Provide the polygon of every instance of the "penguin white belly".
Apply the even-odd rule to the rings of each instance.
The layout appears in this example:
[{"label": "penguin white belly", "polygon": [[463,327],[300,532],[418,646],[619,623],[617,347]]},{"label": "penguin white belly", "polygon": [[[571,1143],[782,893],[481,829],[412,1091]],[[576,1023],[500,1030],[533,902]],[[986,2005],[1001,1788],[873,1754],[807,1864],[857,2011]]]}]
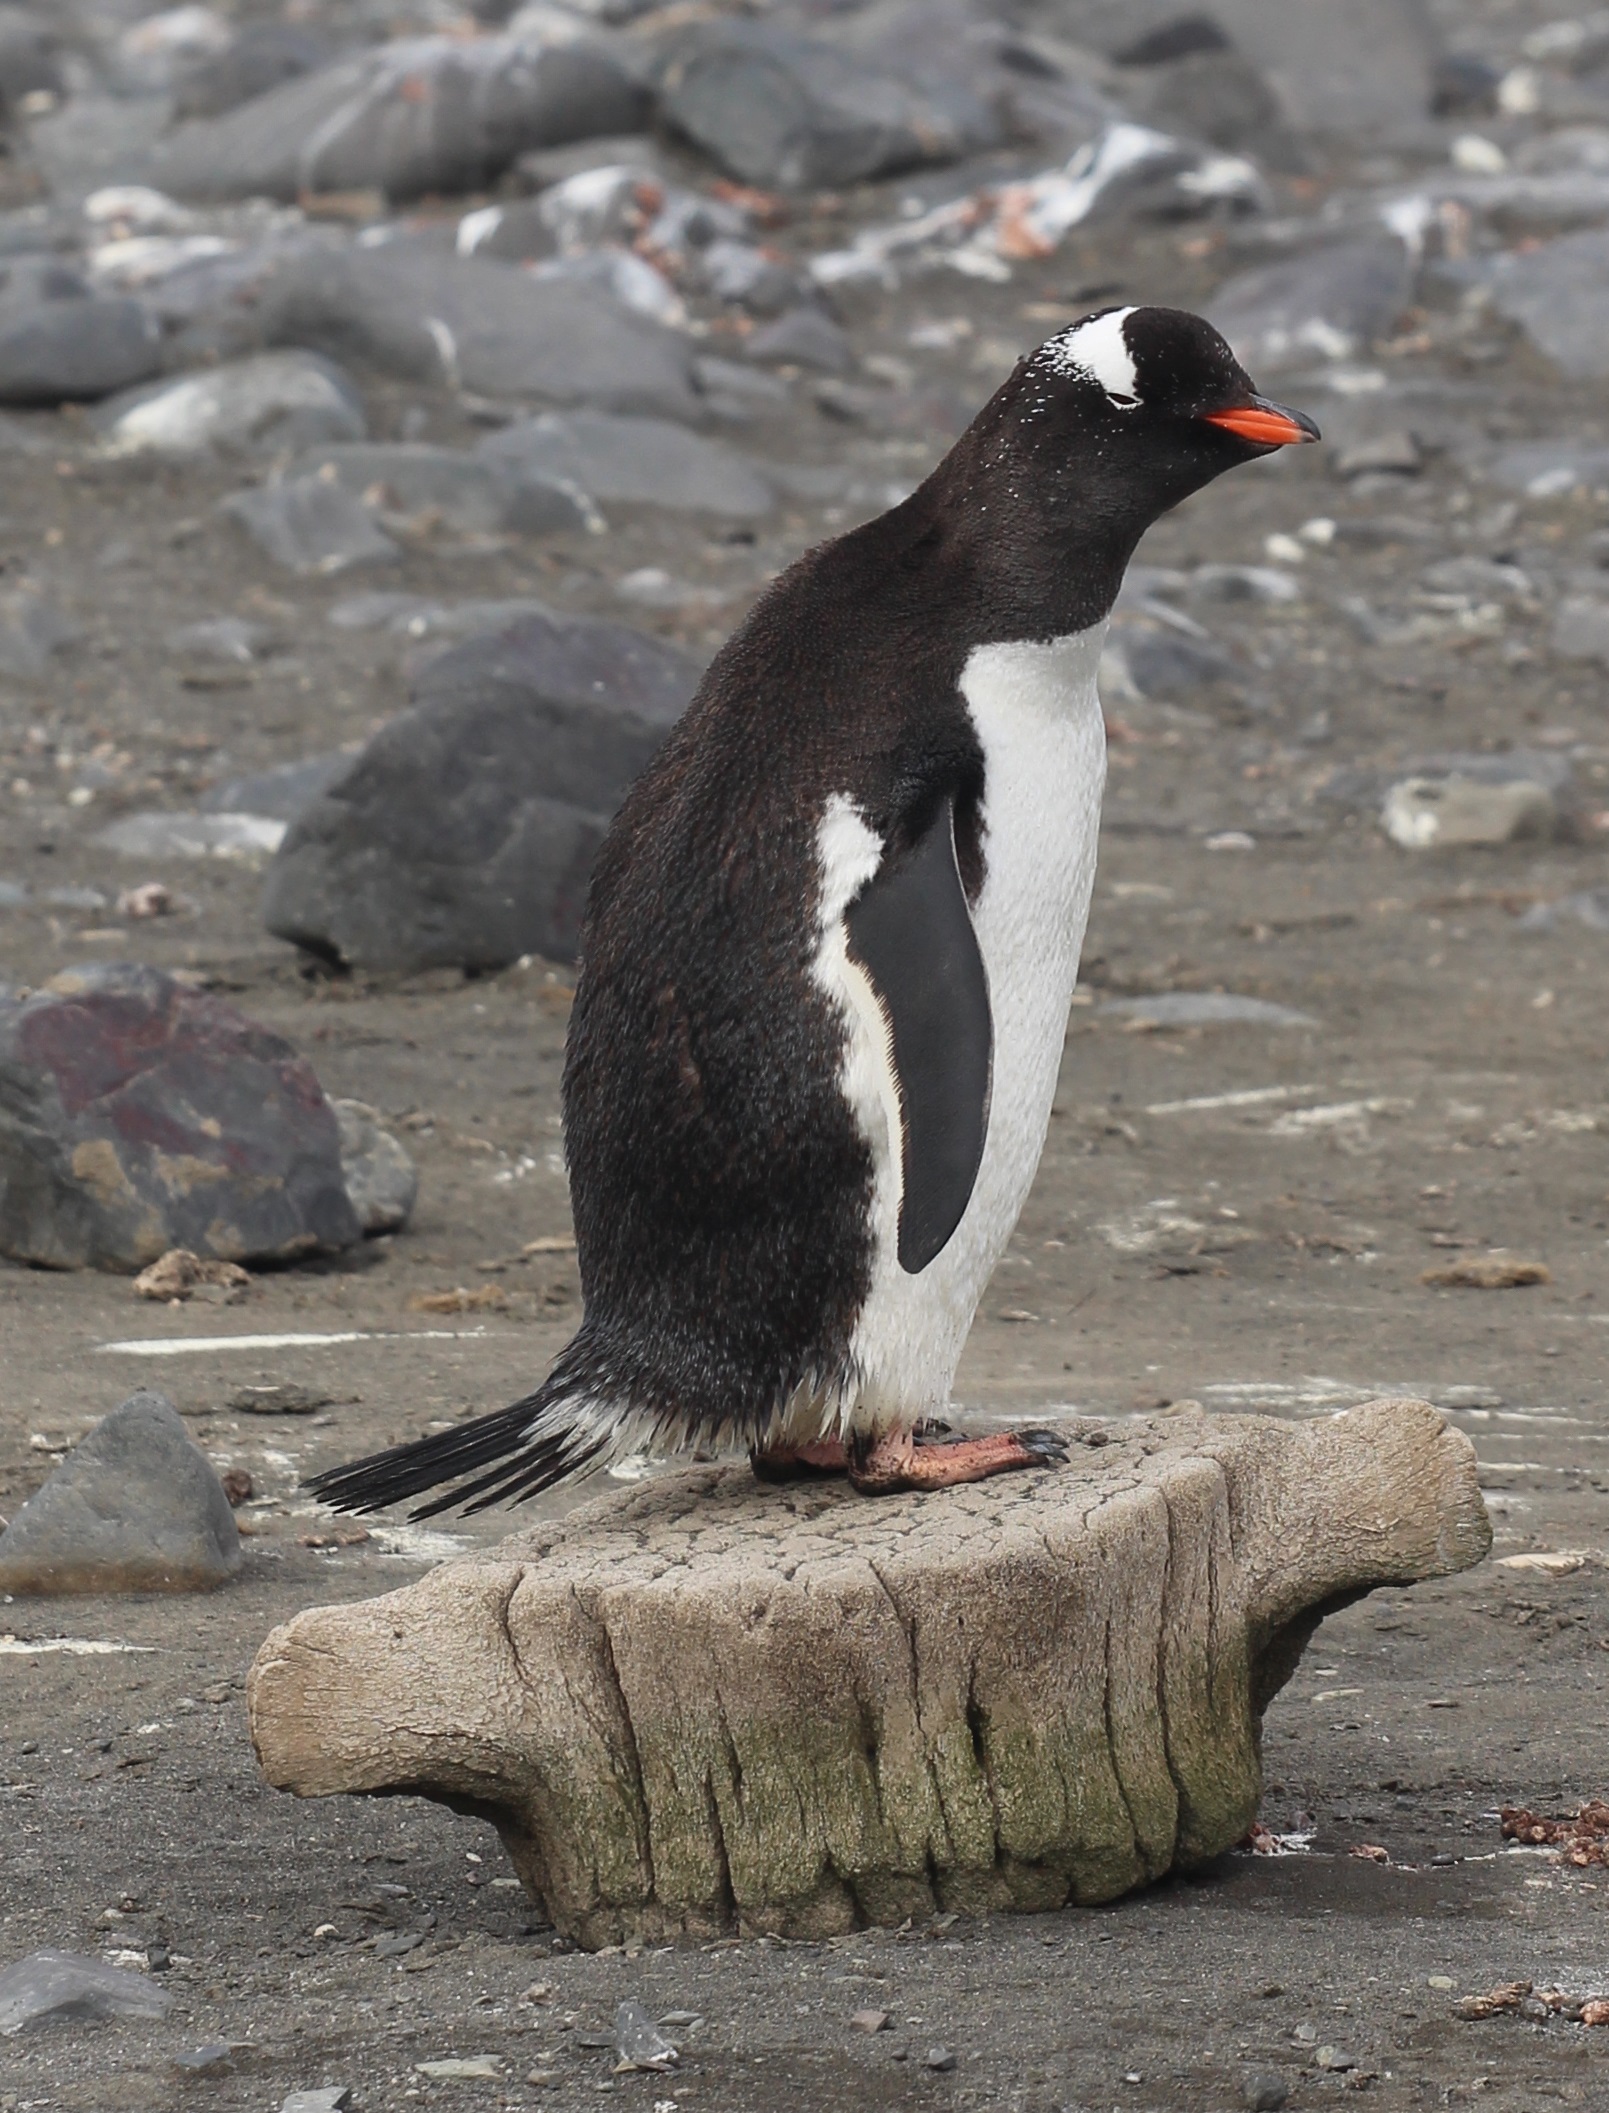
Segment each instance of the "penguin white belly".
[{"label": "penguin white belly", "polygon": [[1094,878],[1106,750],[1095,675],[1106,630],[1105,624],[1046,643],[995,644],[972,651],[960,684],[984,753],[983,837],[986,877],[972,917],[988,978],[993,1031],[992,1091],[983,1157],[965,1213],[948,1243],[922,1272],[908,1275],[897,1260],[899,1208],[898,1110],[885,1029],[869,986],[843,946],[841,907],[868,876],[866,859],[880,848],[847,800],[833,801],[822,827],[823,935],[817,978],[839,997],[850,1023],[843,1084],[875,1157],[873,1279],[852,1338],[850,1377],[837,1415],[840,1427],[867,1430],[901,1425],[943,1407],[980,1298],[1017,1222],[1039,1163],[1053,1101]]}]

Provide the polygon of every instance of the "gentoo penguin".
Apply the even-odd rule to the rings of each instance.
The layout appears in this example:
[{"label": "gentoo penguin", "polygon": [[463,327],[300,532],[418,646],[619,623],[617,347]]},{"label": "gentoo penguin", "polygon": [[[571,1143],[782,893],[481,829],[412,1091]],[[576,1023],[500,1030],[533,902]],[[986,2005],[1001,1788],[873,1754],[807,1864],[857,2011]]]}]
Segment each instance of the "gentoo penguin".
[{"label": "gentoo penguin", "polygon": [[882,517],[808,553],[772,585],[713,662],[695,700],[627,797],[600,850],[591,889],[562,1090],[584,1320],[537,1391],[501,1411],[324,1474],[311,1487],[334,1506],[361,1512],[452,1483],[416,1516],[522,1498],[635,1446],[747,1445],[762,1476],[843,1469],[862,1491],[937,1487],[1058,1458],[1057,1440],[1042,1431],[933,1442],[976,1306],[1026,1201],[1047,1129],[1093,882],[1105,756],[1096,671],[1109,614],[1137,540],[1160,515],[1226,470],[1318,434],[1310,419],[1262,399],[1218,332],[1189,312],[1113,307],[1066,328],[1022,361],[923,486]]}]

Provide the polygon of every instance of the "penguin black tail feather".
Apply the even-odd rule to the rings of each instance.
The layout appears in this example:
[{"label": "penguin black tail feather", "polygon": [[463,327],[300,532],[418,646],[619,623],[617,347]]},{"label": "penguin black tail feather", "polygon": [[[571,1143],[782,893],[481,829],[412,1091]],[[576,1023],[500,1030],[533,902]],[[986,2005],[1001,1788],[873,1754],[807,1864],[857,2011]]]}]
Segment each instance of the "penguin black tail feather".
[{"label": "penguin black tail feather", "polygon": [[424,1520],[461,1506],[466,1515],[535,1495],[588,1466],[613,1447],[614,1433],[581,1414],[570,1388],[551,1380],[534,1394],[483,1417],[345,1464],[308,1479],[308,1492],[337,1511],[366,1514],[450,1483],[459,1485],[410,1513],[412,1520]]}]

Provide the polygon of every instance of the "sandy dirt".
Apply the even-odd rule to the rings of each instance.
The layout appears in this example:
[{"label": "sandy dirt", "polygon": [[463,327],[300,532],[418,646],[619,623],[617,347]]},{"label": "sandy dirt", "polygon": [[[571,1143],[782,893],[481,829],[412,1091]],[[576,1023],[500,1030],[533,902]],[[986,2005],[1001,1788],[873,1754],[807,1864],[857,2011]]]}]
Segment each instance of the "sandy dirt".
[{"label": "sandy dirt", "polygon": [[[307,973],[255,921],[260,874],[225,861],[129,864],[91,842],[118,811],[190,804],[208,781],[361,739],[400,704],[403,643],[331,628],[327,610],[362,581],[290,581],[210,515],[230,470],[97,464],[74,419],[39,418],[40,452],[6,459],[0,564],[41,584],[84,626],[83,641],[0,713],[0,871],[35,890],[166,881],[191,907],[156,924],[52,906],[0,913],[0,970],[26,986],[84,959],[139,958],[195,972],[306,1050],[329,1091],[373,1102],[418,1154],[423,1192],[412,1229],[331,1264],[261,1277],[243,1304],[151,1307],[118,1279],[1,1269],[0,1512],[12,1513],[70,1444],[139,1383],[165,1387],[214,1461],[252,1475],[244,1575],[216,1597],[0,1604],[0,1634],[127,1645],[97,1658],[0,1648],[0,1949],[170,1950],[168,2021],[65,2028],[0,2045],[2,2109],[274,2108],[291,2089],[349,2085],[355,2107],[706,2107],[724,2113],[887,2107],[1222,2109],[1244,2104],[1247,2072],[1282,2072],[1294,2107],[1479,2105],[1513,2111],[1609,2104],[1609,2031],[1453,2016],[1455,1998],[1508,1980],[1609,1990],[1609,1870],[1571,1871],[1500,1842],[1499,1805],[1566,1810],[1605,1788],[1604,1267],[1609,1211],[1603,936],[1520,932],[1520,912],[1603,878],[1594,839],[1415,856],[1313,791],[1337,767],[1520,743],[1573,747],[1578,787],[1609,779],[1609,722],[1598,678],[1548,659],[1545,616],[1520,612],[1471,639],[1370,646],[1337,608],[1348,594],[1391,605],[1435,555],[1528,550],[1560,562],[1601,520],[1589,501],[1535,500],[1487,531],[1491,498],[1445,457],[1386,496],[1341,485],[1317,448],[1205,492],[1147,539],[1146,562],[1264,561],[1263,538],[1319,515],[1408,526],[1309,556],[1298,603],[1212,613],[1247,678],[1174,707],[1117,701],[1102,871],[1046,1158],[1022,1223],[981,1310],[958,1390],[980,1424],[1062,1403],[1118,1417],[1189,1396],[1220,1409],[1311,1416],[1382,1390],[1425,1392],[1474,1440],[1496,1528],[1495,1561],[1453,1582],[1374,1596],[1326,1625],[1266,1722],[1267,1825],[1312,1833],[1305,1854],[1241,1856],[1112,1908],[797,1945],[742,1942],[588,1959],[533,1920],[490,1828],[414,1801],[298,1803],[262,1785],[246,1737],[242,1681],[263,1635],[300,1606],[388,1590],[440,1553],[498,1535],[496,1518],[431,1537],[382,1525],[349,1546],[297,1492],[302,1473],[510,1399],[542,1374],[579,1312],[573,1256],[521,1247],[568,1231],[557,1092],[571,972],[539,961],[483,980],[339,981]],[[1196,303],[1224,266],[1169,231],[1087,244],[1001,288],[932,281],[892,301],[857,296],[856,345],[919,365],[906,433],[842,427],[799,400],[740,437],[759,458],[845,460],[908,481],[1026,345],[1107,291]],[[448,598],[539,592],[563,607],[627,615],[610,582],[647,563],[732,594],[717,620],[643,619],[707,653],[770,572],[839,523],[815,510],[734,542],[645,514],[598,540],[453,551],[426,536],[381,583]],[[1382,364],[1520,438],[1596,417],[1510,344],[1467,361],[1434,319]],[[1111,997],[1214,987],[1278,1001],[1314,1023],[1137,1031]],[[176,625],[231,611],[275,624],[283,650],[241,674],[191,667],[164,645]],[[673,2077],[615,2076],[605,2040],[621,1999],[694,2015]],[[1421,1273],[1494,1248],[1547,1264],[1551,1283],[1494,1292],[1430,1288]],[[328,1397],[310,1416],[240,1414],[235,1391],[279,1380]],[[950,354],[910,351],[913,319],[956,314],[972,329]],[[241,2042],[228,2072],[186,2079],[172,2057],[209,2040]],[[435,2081],[416,2063],[496,2055],[496,2079]],[[78,760],[99,750],[110,776],[87,806],[66,803]],[[428,399],[428,438],[473,439],[460,412]],[[1584,1556],[1566,1575],[1501,1565],[1537,1551]],[[376,428],[393,432],[412,398],[373,389]],[[464,1312],[419,1311],[418,1297],[463,1289]],[[239,1337],[323,1337],[302,1347],[248,1348]]]}]

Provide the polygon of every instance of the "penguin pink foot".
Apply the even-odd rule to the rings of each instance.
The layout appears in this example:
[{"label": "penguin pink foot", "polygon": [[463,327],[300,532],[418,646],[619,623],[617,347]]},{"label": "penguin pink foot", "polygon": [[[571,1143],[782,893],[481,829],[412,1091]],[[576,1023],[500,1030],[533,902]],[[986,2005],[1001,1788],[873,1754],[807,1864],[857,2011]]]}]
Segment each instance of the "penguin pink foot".
[{"label": "penguin pink foot", "polygon": [[1051,1430],[1031,1429],[975,1438],[922,1444],[913,1430],[886,1432],[849,1456],[848,1473],[853,1486],[863,1494],[878,1495],[907,1490],[931,1490],[977,1481],[1005,1472],[1063,1464],[1068,1456],[1065,1442]]}]

